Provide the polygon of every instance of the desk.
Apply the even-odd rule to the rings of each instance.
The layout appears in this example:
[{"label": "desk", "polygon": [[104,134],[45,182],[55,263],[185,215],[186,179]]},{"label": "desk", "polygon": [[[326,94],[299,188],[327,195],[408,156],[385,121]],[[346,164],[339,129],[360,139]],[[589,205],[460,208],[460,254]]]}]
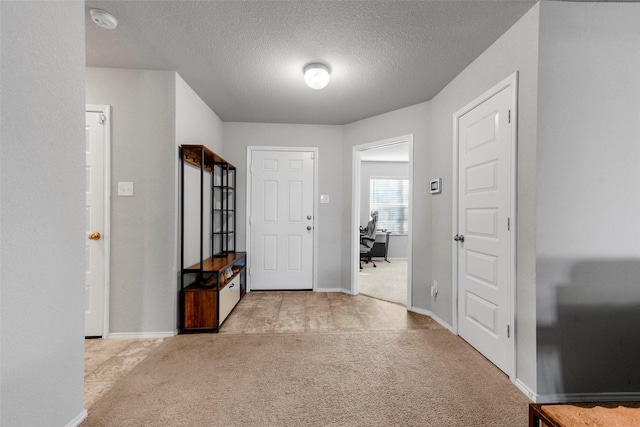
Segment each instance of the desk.
[{"label": "desk", "polygon": [[376,233],[381,236],[382,234],[386,235],[384,243],[382,242],[375,242],[371,252],[371,258],[376,257],[378,258],[382,257],[387,262],[391,262],[387,259],[389,244],[389,235],[392,233],[389,231],[384,231],[380,230]]}]

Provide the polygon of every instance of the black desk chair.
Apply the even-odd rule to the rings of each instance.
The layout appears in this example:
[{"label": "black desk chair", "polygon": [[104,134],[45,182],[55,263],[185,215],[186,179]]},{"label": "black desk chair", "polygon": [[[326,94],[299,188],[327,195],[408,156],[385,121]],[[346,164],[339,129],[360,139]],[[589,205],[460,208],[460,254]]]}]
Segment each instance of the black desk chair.
[{"label": "black desk chair", "polygon": [[366,228],[360,230],[360,270],[362,270],[362,261],[364,260],[366,263],[371,262],[375,268],[377,267],[375,263],[372,259],[371,252],[373,248],[376,238],[378,217],[378,212],[373,210],[372,215],[372,219],[368,223]]}]

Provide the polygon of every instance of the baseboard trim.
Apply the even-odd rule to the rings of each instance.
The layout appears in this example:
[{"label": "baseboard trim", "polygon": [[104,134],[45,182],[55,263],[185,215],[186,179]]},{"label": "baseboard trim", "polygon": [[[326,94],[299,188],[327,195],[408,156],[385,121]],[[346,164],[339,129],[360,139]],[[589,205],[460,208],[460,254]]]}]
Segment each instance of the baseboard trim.
[{"label": "baseboard trim", "polygon": [[640,393],[636,392],[621,392],[619,393],[577,393],[555,394],[547,394],[539,395],[535,398],[536,403],[544,404],[563,403],[597,402],[628,401],[636,401],[640,400]]},{"label": "baseboard trim", "polygon": [[128,332],[114,333],[110,333],[107,338],[110,339],[139,339],[162,338],[167,338],[175,336],[179,333],[176,329],[175,331],[161,332]]},{"label": "baseboard trim", "polygon": [[319,292],[338,292],[345,293],[351,295],[351,292],[342,288],[318,288],[314,291]]},{"label": "baseboard trim", "polygon": [[89,412],[85,409],[83,409],[80,414],[79,414],[70,421],[66,425],[65,427],[76,427],[80,425],[87,417]]},{"label": "baseboard trim", "polygon": [[538,396],[525,384],[520,380],[516,378],[514,381],[512,381],[514,385],[530,399],[534,402],[537,402]]},{"label": "baseboard trim", "polygon": [[446,322],[429,310],[424,309],[413,306],[413,307],[409,308],[408,310],[416,313],[428,316],[432,318],[442,326],[448,330],[452,333],[454,333],[453,330],[452,326],[451,326]]}]

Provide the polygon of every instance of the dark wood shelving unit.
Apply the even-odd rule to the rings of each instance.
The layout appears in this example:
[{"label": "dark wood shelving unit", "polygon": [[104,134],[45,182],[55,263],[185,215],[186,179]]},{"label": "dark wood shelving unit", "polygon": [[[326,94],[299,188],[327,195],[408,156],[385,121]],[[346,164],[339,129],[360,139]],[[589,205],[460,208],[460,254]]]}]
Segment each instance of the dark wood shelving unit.
[{"label": "dark wood shelving unit", "polygon": [[[182,145],[180,149],[181,167],[181,260],[179,317],[180,333],[207,332],[217,332],[228,315],[246,292],[246,252],[236,252],[236,239],[235,235],[236,223],[236,197],[235,193],[236,167],[204,146],[200,145]],[[194,236],[199,239],[200,261],[185,268],[185,191],[194,191],[199,194],[200,206],[199,236]],[[185,188],[185,163],[197,167],[200,174],[200,185],[195,188]],[[211,187],[205,185],[205,173],[211,174]],[[211,206],[205,206],[206,191],[210,194]],[[206,232],[205,222],[212,227],[212,232]],[[209,247],[210,253],[205,253],[205,247]],[[204,239],[208,239],[207,246]]]},{"label": "dark wood shelving unit", "polygon": [[204,260],[201,268],[199,263],[195,264],[186,268],[184,268],[184,272],[190,273],[203,271],[204,272],[216,272],[224,269],[229,266],[234,264],[239,258],[243,258],[246,256],[245,252],[234,252],[222,257],[210,257]]}]

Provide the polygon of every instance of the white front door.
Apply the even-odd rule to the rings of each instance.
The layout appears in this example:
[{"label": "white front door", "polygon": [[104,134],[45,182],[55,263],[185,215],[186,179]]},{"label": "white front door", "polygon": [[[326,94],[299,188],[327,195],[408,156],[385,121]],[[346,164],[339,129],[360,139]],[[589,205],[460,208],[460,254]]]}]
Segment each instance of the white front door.
[{"label": "white front door", "polygon": [[511,198],[513,181],[511,160],[513,147],[511,123],[509,117],[511,107],[513,86],[508,86],[499,92],[461,116],[458,121],[458,224],[457,228],[458,268],[458,317],[459,335],[505,372],[509,373],[510,356],[511,280]]},{"label": "white front door", "polygon": [[313,288],[314,194],[315,158],[313,151],[254,151],[251,154],[250,175],[251,194],[249,223],[250,227],[250,290],[309,290]]},{"label": "white front door", "polygon": [[103,336],[105,285],[105,252],[104,237],[105,231],[104,198],[104,177],[105,173],[104,160],[105,128],[105,115],[101,112],[87,112],[86,113],[86,248],[85,315],[85,336]]}]

